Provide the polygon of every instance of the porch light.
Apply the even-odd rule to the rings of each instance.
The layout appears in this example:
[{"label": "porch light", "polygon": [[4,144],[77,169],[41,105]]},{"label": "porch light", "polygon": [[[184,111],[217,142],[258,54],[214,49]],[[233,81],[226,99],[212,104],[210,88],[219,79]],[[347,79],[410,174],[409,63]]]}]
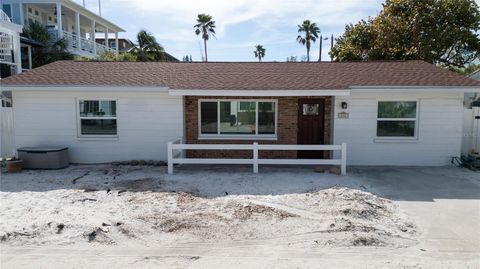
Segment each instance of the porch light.
[{"label": "porch light", "polygon": [[347,109],[348,105],[347,102],[341,102],[341,108],[343,109]]}]

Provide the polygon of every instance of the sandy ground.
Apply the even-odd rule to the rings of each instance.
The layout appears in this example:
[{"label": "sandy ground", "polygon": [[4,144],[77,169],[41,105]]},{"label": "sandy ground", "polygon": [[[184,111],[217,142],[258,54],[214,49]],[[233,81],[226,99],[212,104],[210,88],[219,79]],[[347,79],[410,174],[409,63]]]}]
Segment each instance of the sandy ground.
[{"label": "sandy ground", "polygon": [[[277,267],[318,267],[318,258],[323,257],[322,264],[334,266],[368,268],[396,267],[401,268],[480,268],[477,252],[460,252],[451,260],[435,253],[422,254],[425,250],[422,241],[424,226],[406,213],[395,199],[381,198],[383,190],[359,170],[342,177],[327,173],[313,173],[311,169],[265,169],[258,175],[252,175],[247,167],[228,168],[220,167],[181,169],[174,175],[165,175],[165,167],[93,165],[88,166],[71,166],[66,169],[54,171],[25,171],[20,174],[2,174],[0,198],[0,246],[2,250],[2,268],[73,268],[112,267],[162,268],[252,267],[256,268]],[[478,175],[452,168],[441,172],[456,173],[475,183]]]}]

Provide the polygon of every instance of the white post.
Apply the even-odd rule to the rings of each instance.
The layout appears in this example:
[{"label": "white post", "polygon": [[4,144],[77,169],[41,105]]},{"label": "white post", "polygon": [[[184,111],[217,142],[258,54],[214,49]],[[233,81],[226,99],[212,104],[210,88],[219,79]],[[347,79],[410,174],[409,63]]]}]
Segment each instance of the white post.
[{"label": "white post", "polygon": [[[181,152],[180,157],[182,158],[186,158],[186,150],[182,149]],[[185,144],[185,141],[183,137],[179,137],[179,140],[178,140],[180,144]]]},{"label": "white post", "polygon": [[118,32],[115,32],[115,42],[116,48],[115,46],[116,54],[117,56],[119,53],[119,43],[118,36]]},{"label": "white post", "polygon": [[92,20],[91,31],[91,37],[90,37],[92,44],[93,48],[91,49],[93,49],[92,53],[95,55],[97,54],[96,51],[96,40],[95,36],[96,28],[96,24],[95,20]]},{"label": "white post", "polygon": [[62,11],[61,2],[57,2],[59,3],[56,3],[57,21],[58,33],[58,37],[59,39],[63,38],[62,15]]},{"label": "white post", "polygon": [[32,68],[32,54],[31,45],[29,45],[27,46],[28,50],[28,56],[29,70],[33,69]]},{"label": "white post", "polygon": [[[24,24],[28,25],[28,21],[29,20],[25,21],[25,14],[27,13],[28,5],[20,5],[21,7],[19,11],[19,16],[20,24]],[[12,18],[12,22],[14,22],[13,19],[13,15]]]},{"label": "white post", "polygon": [[18,32],[14,32],[12,35],[13,41],[14,62],[16,67],[16,74],[18,74],[22,72],[21,52],[20,41],[20,36]]},{"label": "white post", "polygon": [[472,116],[471,114],[472,120],[471,131],[470,135],[472,139],[471,141],[470,148],[467,150],[472,151],[472,150],[476,152],[480,150],[479,143],[478,145],[479,140],[480,130],[479,122],[480,120],[476,117],[480,115],[480,111],[478,107],[472,107]]},{"label": "white post", "polygon": [[346,175],[346,167],[347,163],[346,159],[347,155],[347,145],[346,143],[342,143],[341,146],[341,173],[342,175]]},{"label": "white post", "polygon": [[76,36],[77,48],[79,50],[81,50],[81,46],[80,31],[80,15],[77,11],[75,14],[76,33],[77,37]]},{"label": "white post", "polygon": [[105,45],[108,51],[109,46],[108,41],[108,29],[109,28],[105,27]]},{"label": "white post", "polygon": [[253,145],[253,173],[258,173],[258,142],[254,142]]},{"label": "white post", "polygon": [[172,142],[168,142],[167,146],[168,166],[168,174],[173,174],[173,144]]}]

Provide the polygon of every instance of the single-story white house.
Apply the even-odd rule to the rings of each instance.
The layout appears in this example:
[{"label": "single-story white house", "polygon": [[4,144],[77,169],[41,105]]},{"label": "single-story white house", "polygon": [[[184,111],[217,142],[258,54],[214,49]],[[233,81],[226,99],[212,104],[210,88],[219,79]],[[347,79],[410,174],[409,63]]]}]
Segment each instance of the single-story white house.
[{"label": "single-story white house", "polygon": [[[260,145],[347,145],[347,164],[352,165],[445,165],[450,163],[452,157],[461,155],[464,93],[480,93],[480,82],[421,61],[337,62],[286,63],[224,62],[199,63],[113,62],[60,61],[2,80],[1,90],[12,92],[13,106],[14,138],[16,148],[38,146],[65,146],[69,148],[71,163],[96,163],[127,160],[167,160],[167,143],[182,136],[184,144],[214,145],[207,150],[201,146],[188,148],[185,158],[249,159],[254,153],[246,146],[256,142]],[[273,160],[292,159],[336,159],[340,153],[325,147],[320,150],[306,151],[307,147],[294,147],[284,150],[270,146],[260,152],[261,158]],[[231,145],[222,149],[223,144]]]}]

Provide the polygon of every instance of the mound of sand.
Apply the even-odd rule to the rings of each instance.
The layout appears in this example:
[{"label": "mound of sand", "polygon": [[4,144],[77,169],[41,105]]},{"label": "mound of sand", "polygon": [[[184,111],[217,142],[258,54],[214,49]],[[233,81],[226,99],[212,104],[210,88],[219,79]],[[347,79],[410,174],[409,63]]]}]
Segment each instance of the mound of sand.
[{"label": "mound of sand", "polygon": [[73,175],[65,174],[60,175],[52,171],[37,171],[23,174],[18,184],[30,184],[32,189],[50,184],[48,188],[40,191],[0,191],[2,217],[0,221],[0,242],[11,246],[40,245],[75,245],[82,244],[151,246],[193,241],[212,242],[238,240],[261,240],[282,238],[295,244],[309,244],[313,246],[380,246],[403,247],[415,244],[417,235],[416,228],[398,209],[392,201],[384,199],[364,190],[342,187],[327,188],[312,192],[271,195],[232,195],[204,197],[197,186],[184,182],[169,181],[144,173],[140,173],[138,169],[121,168],[94,169],[87,175],[78,167],[74,174],[85,175],[74,183],[69,178]]}]

